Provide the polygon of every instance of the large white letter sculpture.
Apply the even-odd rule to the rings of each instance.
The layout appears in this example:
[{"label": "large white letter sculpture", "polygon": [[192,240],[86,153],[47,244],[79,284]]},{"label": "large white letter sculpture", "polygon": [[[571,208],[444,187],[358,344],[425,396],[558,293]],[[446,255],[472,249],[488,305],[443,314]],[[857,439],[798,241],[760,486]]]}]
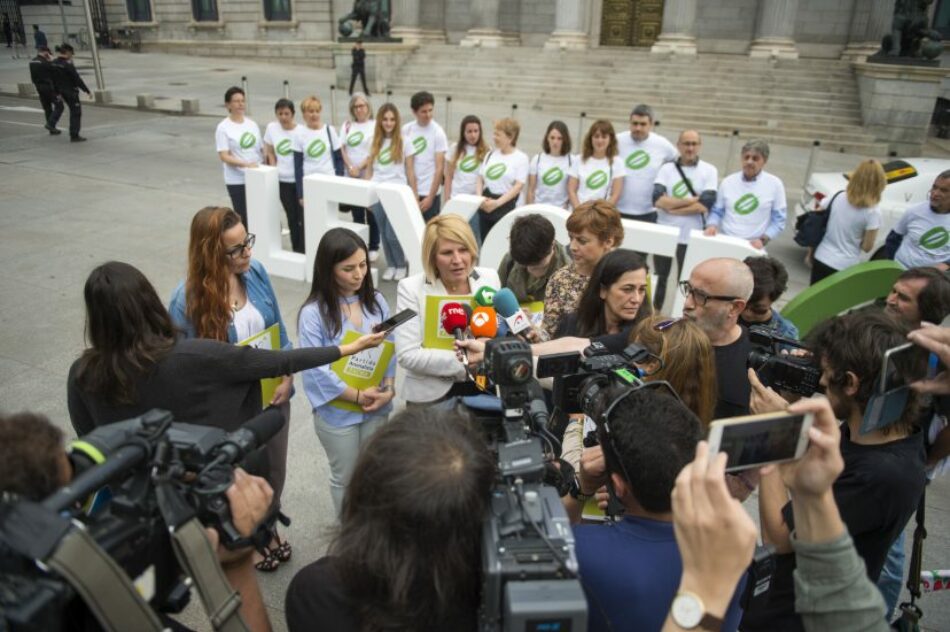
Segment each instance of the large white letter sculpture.
[{"label": "large white letter sculpture", "polygon": [[282,244],[280,218],[283,212],[279,197],[279,187],[277,169],[271,166],[260,166],[253,169],[246,169],[246,181],[248,216],[248,230],[257,236],[253,256],[261,262],[269,274],[300,281],[306,278],[306,260],[304,254],[284,250]]}]

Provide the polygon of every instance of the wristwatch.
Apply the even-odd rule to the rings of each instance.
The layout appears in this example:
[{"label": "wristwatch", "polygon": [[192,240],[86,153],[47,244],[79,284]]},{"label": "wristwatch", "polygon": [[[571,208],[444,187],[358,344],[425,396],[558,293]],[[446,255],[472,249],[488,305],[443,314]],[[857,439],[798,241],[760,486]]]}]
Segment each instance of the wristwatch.
[{"label": "wristwatch", "polygon": [[585,494],[581,491],[580,483],[577,477],[575,476],[572,481],[568,492],[571,497],[581,502],[585,502],[594,496]]},{"label": "wristwatch", "polygon": [[689,591],[679,591],[671,604],[670,615],[675,624],[681,628],[689,630],[696,629],[719,631],[724,624],[724,620],[706,613],[704,604],[699,596]]}]

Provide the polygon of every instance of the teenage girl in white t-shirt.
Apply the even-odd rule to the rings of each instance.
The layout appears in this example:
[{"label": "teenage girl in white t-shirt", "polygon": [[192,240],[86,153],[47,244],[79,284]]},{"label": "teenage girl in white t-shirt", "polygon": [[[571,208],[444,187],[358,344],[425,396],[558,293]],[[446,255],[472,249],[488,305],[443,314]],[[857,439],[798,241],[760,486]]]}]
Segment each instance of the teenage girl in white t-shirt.
[{"label": "teenage girl in white t-shirt", "polygon": [[620,158],[616,137],[613,126],[609,121],[601,119],[593,123],[584,138],[581,157],[573,168],[568,183],[568,193],[571,205],[574,209],[586,201],[598,199],[607,200],[615,207],[622,192],[626,171]]},{"label": "teenage girl in white t-shirt", "polygon": [[[370,159],[370,148],[372,143],[375,125],[370,103],[363,93],[357,92],[352,95],[349,104],[350,118],[340,128],[341,150],[346,176],[353,178],[362,178]],[[369,259],[371,263],[377,260],[380,241],[378,225],[372,212],[358,206],[341,204],[341,210],[351,212],[355,223],[369,224]]]},{"label": "teenage girl in white t-shirt", "polygon": [[[375,182],[391,182],[407,184],[406,165],[406,139],[402,136],[400,114],[397,107],[390,103],[385,103],[378,109],[368,165],[364,177]],[[378,224],[387,267],[382,276],[384,281],[401,280],[408,275],[408,264],[398,239],[381,203],[378,203],[371,208]]]},{"label": "teenage girl in white t-shirt", "polygon": [[477,180],[479,168],[485,156],[489,151],[489,145],[484,141],[482,123],[476,115],[466,115],[461,122],[458,142],[453,146],[445,163],[445,173],[443,197],[446,202],[453,196],[459,194],[465,194],[478,195],[477,186]]},{"label": "teenage girl in white t-shirt", "polygon": [[279,189],[279,196],[287,217],[287,221],[293,252],[304,253],[303,232],[303,212],[297,196],[294,170],[293,139],[296,126],[294,103],[290,99],[280,98],[275,105],[275,112],[277,119],[268,124],[264,136],[264,148],[267,165],[278,167]]},{"label": "teenage girl in white t-shirt", "polygon": [[543,152],[532,157],[529,166],[529,175],[526,194],[526,204],[545,203],[566,209],[569,203],[568,188],[568,180],[575,158],[571,156],[571,138],[566,124],[558,120],[550,122],[542,142]]}]

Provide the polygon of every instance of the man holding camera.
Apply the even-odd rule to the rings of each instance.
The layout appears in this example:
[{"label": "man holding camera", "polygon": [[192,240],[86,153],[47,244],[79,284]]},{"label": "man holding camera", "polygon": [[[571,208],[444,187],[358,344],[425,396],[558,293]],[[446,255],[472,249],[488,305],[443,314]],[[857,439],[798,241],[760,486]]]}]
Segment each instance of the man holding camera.
[{"label": "man holding camera", "polygon": [[[624,507],[624,519],[609,525],[579,525],[575,527],[576,553],[589,607],[589,631],[636,627],[647,630],[660,629],[679,586],[682,562],[674,536],[670,495],[679,471],[692,460],[701,432],[701,421],[676,398],[659,388],[646,386],[635,390],[614,389],[613,402],[605,419],[597,420],[599,445],[584,450],[578,479],[577,500],[581,502],[607,482]],[[726,630],[735,630],[740,616],[737,590],[728,607],[709,613]],[[580,508],[578,503],[571,510],[575,519]]]}]

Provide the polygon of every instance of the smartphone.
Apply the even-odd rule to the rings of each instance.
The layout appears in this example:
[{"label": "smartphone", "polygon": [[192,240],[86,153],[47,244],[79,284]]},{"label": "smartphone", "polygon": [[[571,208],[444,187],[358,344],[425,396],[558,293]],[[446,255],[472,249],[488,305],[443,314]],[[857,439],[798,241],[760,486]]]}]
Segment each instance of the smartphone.
[{"label": "smartphone", "polygon": [[373,327],[373,333],[378,333],[384,331],[389,332],[410,319],[416,316],[416,312],[410,309],[406,309]]},{"label": "smartphone", "polygon": [[731,472],[799,459],[803,455],[808,443],[808,431],[813,422],[813,414],[790,414],[786,412],[778,412],[716,420],[711,423],[708,437],[710,462],[718,452],[725,452],[728,456],[726,471]]}]

